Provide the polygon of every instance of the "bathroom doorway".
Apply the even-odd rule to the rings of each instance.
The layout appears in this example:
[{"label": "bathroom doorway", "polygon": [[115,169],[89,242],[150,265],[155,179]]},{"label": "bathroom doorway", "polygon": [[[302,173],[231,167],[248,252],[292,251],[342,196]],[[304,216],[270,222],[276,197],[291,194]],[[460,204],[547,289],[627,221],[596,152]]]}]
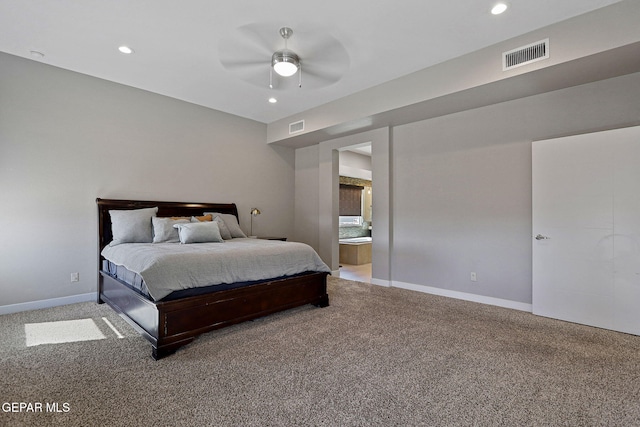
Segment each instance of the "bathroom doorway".
[{"label": "bathroom doorway", "polygon": [[349,280],[371,283],[372,269],[373,217],[372,219],[373,193],[371,148],[371,141],[366,143],[345,147],[339,151],[339,178],[340,190],[338,216],[338,232],[340,277]]}]

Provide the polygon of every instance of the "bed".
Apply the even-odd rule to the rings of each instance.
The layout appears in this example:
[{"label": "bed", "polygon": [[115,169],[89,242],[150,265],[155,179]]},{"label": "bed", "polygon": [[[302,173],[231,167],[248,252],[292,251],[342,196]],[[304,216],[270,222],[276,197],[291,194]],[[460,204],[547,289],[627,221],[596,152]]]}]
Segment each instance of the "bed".
[{"label": "bed", "polygon": [[[102,199],[97,198],[99,239],[98,258],[98,303],[106,303],[152,344],[151,356],[156,360],[172,354],[181,347],[191,342],[199,335],[213,330],[295,307],[310,304],[323,308],[329,305],[326,282],[329,269],[321,268],[289,274],[275,274],[268,279],[248,280],[239,283],[226,283],[222,286],[212,286],[184,291],[178,290],[157,300],[125,280],[112,269],[113,265],[102,254],[114,239],[110,211],[130,211],[157,208],[156,216],[160,218],[181,217],[199,217],[210,211],[238,217],[236,204],[168,202]],[[258,243],[255,239],[238,239],[238,247],[242,242],[254,245]],[[177,247],[197,246],[171,243]],[[277,242],[286,245],[290,243]]]}]

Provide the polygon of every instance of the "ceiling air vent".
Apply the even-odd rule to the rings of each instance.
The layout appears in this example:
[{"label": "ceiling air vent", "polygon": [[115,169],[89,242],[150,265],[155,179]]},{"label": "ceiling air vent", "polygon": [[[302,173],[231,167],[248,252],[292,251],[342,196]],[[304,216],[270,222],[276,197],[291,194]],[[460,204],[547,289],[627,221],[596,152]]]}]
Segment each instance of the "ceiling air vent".
[{"label": "ceiling air vent", "polygon": [[300,132],[304,130],[304,120],[299,120],[301,121],[290,123],[289,126],[289,134]]},{"label": "ceiling air vent", "polygon": [[549,58],[549,38],[541,41],[524,46],[502,53],[503,61],[503,71],[509,70],[521,66]]}]

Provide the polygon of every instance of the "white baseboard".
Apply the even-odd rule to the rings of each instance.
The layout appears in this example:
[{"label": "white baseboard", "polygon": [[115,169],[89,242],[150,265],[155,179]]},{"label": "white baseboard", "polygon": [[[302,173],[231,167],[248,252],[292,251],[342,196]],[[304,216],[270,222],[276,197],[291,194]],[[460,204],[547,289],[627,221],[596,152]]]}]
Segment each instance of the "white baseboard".
[{"label": "white baseboard", "polygon": [[57,298],[8,305],[0,306],[0,315],[15,313],[25,311],[41,309],[82,302],[97,301],[97,292],[89,293]]},{"label": "white baseboard", "polygon": [[[396,281],[390,281],[372,278],[371,284],[386,287],[396,287],[436,295],[497,306],[529,312],[532,312],[532,305],[530,304],[479,295],[414,284]],[[15,313],[24,311],[40,309],[82,302],[93,301],[97,301],[97,292],[89,293],[58,298],[8,305],[0,306],[0,315]],[[335,276],[339,278],[339,270],[331,273]]]},{"label": "white baseboard", "polygon": [[496,306],[528,312],[532,312],[532,304],[523,303],[514,301],[468,293],[450,290],[427,286],[419,285],[397,281],[393,281],[391,286],[435,295],[448,297],[458,299]]},{"label": "white baseboard", "polygon": [[371,284],[372,284],[385,287],[391,287],[392,285],[390,281],[380,279],[372,278],[371,280]]}]

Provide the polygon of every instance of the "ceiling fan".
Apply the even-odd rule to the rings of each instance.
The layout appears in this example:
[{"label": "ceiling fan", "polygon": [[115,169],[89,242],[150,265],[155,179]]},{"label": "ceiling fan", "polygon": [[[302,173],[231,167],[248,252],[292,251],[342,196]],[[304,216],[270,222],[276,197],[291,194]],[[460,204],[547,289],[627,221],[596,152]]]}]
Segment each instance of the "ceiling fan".
[{"label": "ceiling fan", "polygon": [[[239,28],[228,37],[221,40],[219,46],[219,55],[222,65],[241,79],[258,86],[285,90],[295,85],[302,88],[302,73],[304,68],[304,88],[315,89],[330,85],[340,80],[349,67],[349,56],[346,50],[338,40],[323,31],[304,31],[296,32],[296,37],[292,40],[293,30],[289,27],[281,27],[277,32],[281,37],[275,37],[274,25],[260,24],[250,24]],[[297,80],[289,78],[298,74]],[[284,38],[284,48],[281,46]]]},{"label": "ceiling fan", "polygon": [[[286,43],[284,48],[273,53],[271,61],[271,70],[275,71],[277,74],[283,77],[288,77],[293,76],[297,71],[299,78],[298,86],[302,88],[302,72],[299,55],[287,48],[287,41],[293,34],[293,30],[288,27],[284,27],[279,30],[279,33]],[[270,82],[269,87],[273,89],[272,72],[270,72]]]}]

